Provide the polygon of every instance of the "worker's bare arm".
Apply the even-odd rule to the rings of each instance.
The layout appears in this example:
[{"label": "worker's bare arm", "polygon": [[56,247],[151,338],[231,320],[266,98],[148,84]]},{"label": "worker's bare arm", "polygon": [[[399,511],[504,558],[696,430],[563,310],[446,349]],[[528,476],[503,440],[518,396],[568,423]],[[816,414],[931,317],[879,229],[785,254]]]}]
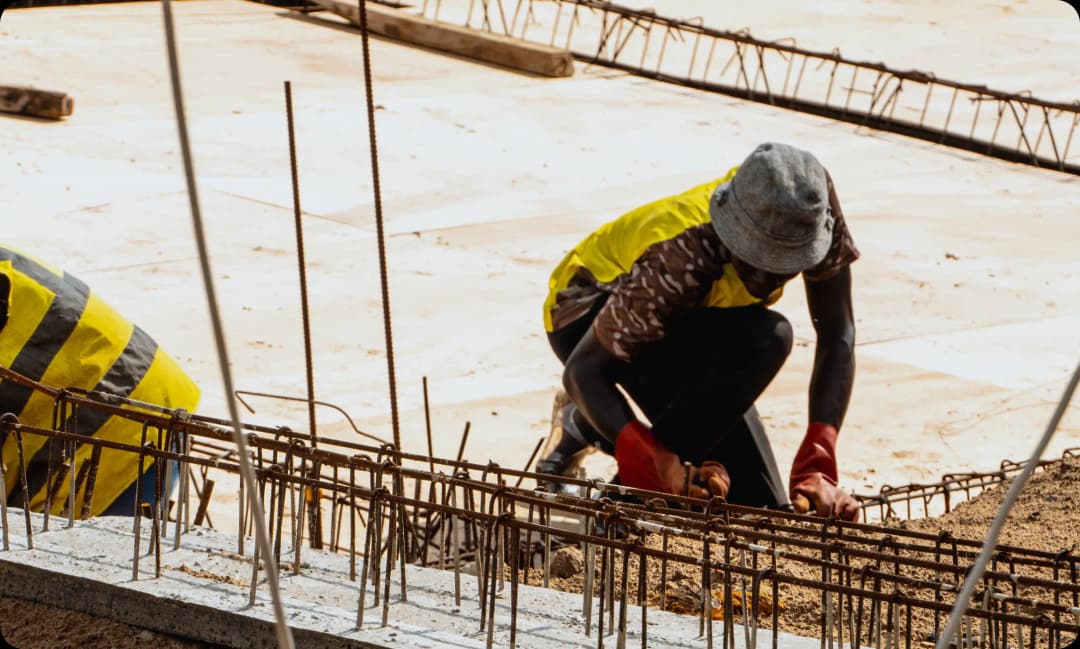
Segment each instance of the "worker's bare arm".
[{"label": "worker's bare arm", "polygon": [[619,371],[625,364],[608,351],[596,338],[591,326],[567,360],[563,376],[563,382],[567,392],[587,419],[605,438],[614,443],[619,431],[635,417],[616,384]]},{"label": "worker's bare arm", "polygon": [[855,332],[851,295],[851,274],[847,266],[828,279],[806,282],[807,302],[817,335],[814,367],[810,390],[810,416],[807,431],[793,461],[789,482],[789,491],[794,509],[799,512],[813,512],[820,516],[857,520],[861,506],[849,493],[839,488],[836,455],[837,438],[850,398],[854,373],[854,348]]},{"label": "worker's bare arm", "polygon": [[817,339],[814,362],[809,394],[809,421],[829,424],[839,429],[844,419],[851,395],[854,376],[855,358],[854,352],[855,334],[851,290],[851,276],[850,267],[846,267],[830,279],[805,282],[808,307],[815,328]]}]

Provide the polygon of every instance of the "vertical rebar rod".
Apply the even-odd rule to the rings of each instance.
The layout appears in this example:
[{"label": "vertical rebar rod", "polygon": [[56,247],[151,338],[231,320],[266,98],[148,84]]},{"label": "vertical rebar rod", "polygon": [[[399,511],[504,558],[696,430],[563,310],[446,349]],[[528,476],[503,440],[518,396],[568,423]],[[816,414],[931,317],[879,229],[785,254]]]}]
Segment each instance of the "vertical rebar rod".
[{"label": "vertical rebar rod", "polygon": [[496,568],[497,560],[495,555],[498,551],[498,544],[495,540],[502,531],[499,525],[500,520],[497,516],[493,518],[491,528],[487,533],[489,553],[485,562],[491,578],[486,587],[489,601],[484,603],[487,610],[486,649],[492,649],[494,640],[496,602],[497,594],[496,589],[497,581]]},{"label": "vertical rebar rod", "polygon": [[348,499],[350,515],[349,565],[350,575],[350,581],[356,582],[356,519],[357,515],[356,494],[356,473],[355,458],[350,458],[349,469],[350,478]]},{"label": "vertical rebar rod", "polygon": [[257,591],[258,577],[260,566],[260,545],[257,543],[253,549],[252,562],[252,568],[249,586],[249,595],[248,606],[253,607],[256,601]]},{"label": "vertical rebar rod", "polygon": [[138,464],[138,472],[136,477],[135,490],[135,500],[133,516],[133,548],[132,571],[132,581],[138,581],[139,561],[139,557],[141,538],[141,520],[142,510],[141,505],[143,493],[142,477],[145,466],[145,453],[147,445],[146,438],[146,428],[144,425],[142,436],[143,443],[140,449]]},{"label": "vertical rebar rod", "polygon": [[384,629],[389,623],[390,594],[394,561],[396,552],[398,507],[391,501],[386,505],[390,508],[387,532],[387,543],[385,580],[382,585],[383,589],[382,614],[381,625]]},{"label": "vertical rebar rod", "polygon": [[[510,649],[516,649],[517,636],[518,592],[520,560],[520,528],[514,526],[511,531],[512,542],[511,571],[512,575],[511,584],[510,609],[511,607],[510,628],[510,636],[509,643]],[[528,570],[528,566],[526,566],[526,575]]]},{"label": "vertical rebar rod", "polygon": [[466,421],[460,443],[456,459],[459,464],[463,459],[469,435],[471,424],[472,422]]},{"label": "vertical rebar rod", "polygon": [[[339,549],[339,543],[340,527],[341,521],[339,517],[339,509],[341,502],[336,487],[331,493],[330,500],[330,552],[337,552]],[[340,484],[338,474],[339,468],[337,464],[332,465],[333,482],[336,486]]]},{"label": "vertical rebar rod", "polygon": [[[292,531],[294,560],[293,565],[293,575],[300,575],[301,555],[303,544],[303,532],[308,508],[306,502],[307,487],[302,483],[297,483],[295,491],[295,497],[293,501],[292,519],[293,525]],[[307,458],[302,456],[298,469],[298,474],[302,476],[306,475]]]},{"label": "vertical rebar rod", "polygon": [[306,263],[298,173],[298,163],[291,81],[286,80],[284,84],[292,192],[297,254],[305,360],[305,369],[309,428],[312,448],[317,447],[318,441],[316,426],[314,385],[309,303],[306,270]]},{"label": "vertical rebar rod", "polygon": [[77,463],[76,459],[77,447],[75,440],[69,440],[68,443],[70,463],[69,472],[69,487],[68,502],[67,506],[68,510],[68,528],[74,528],[76,495],[78,483],[76,469]]},{"label": "vertical rebar rod", "polygon": [[[277,506],[276,517],[274,521],[275,528],[274,535],[274,553],[275,561],[280,562],[284,529],[284,522],[286,498],[286,492],[289,491],[288,482],[284,476],[279,481],[279,486],[277,494]],[[289,448],[285,455],[284,462],[284,467],[285,475],[292,476],[291,470],[293,461],[293,450],[294,446],[290,444]]]},{"label": "vertical rebar rod", "polygon": [[[591,635],[592,627],[592,617],[594,582],[595,582],[595,544],[584,541],[584,560],[585,568],[583,592],[583,614],[585,626],[585,633],[587,637]],[[586,533],[591,535],[588,528],[592,519],[586,515],[582,522]]]},{"label": "vertical rebar rod", "polygon": [[425,422],[425,427],[427,439],[427,443],[429,466],[431,473],[435,474],[434,460],[433,437],[431,421],[428,386],[428,380],[427,376],[422,376],[423,399]]},{"label": "vertical rebar rod", "polygon": [[454,524],[452,513],[456,507],[457,499],[456,495],[457,489],[452,485],[449,496],[450,500],[450,508],[448,511],[448,524],[450,525],[451,543],[453,550],[454,580],[454,585],[455,607],[460,608],[461,604],[461,583],[460,548],[459,537],[456,526]]},{"label": "vertical rebar rod", "polygon": [[[664,554],[661,559],[661,571],[660,584],[666,584],[667,578],[667,554],[669,546],[669,534],[666,528],[662,532],[662,551]],[[660,609],[663,610],[666,608],[666,587],[661,586]]]},{"label": "vertical rebar rod", "polygon": [[183,527],[187,517],[189,489],[189,468],[188,464],[189,452],[189,435],[179,433],[176,441],[182,458],[178,465],[178,475],[180,482],[178,489],[175,517],[175,523],[173,549],[178,550],[181,544],[181,534],[185,531]]},{"label": "vertical rebar rod", "polygon": [[[526,532],[524,550],[526,554],[527,560],[524,571],[523,584],[528,586],[530,569],[532,565],[532,524],[537,514],[535,505],[530,503],[528,509],[527,521],[530,526]],[[515,553],[520,552],[520,548],[515,548]]]},{"label": "vertical rebar rod", "polygon": [[[167,538],[167,524],[170,507],[169,498],[172,489],[166,490],[166,478],[172,470],[172,460],[162,457],[155,460],[156,476],[155,483],[156,493],[155,508],[157,519],[159,537],[157,545],[160,554],[161,538]],[[167,430],[158,429],[158,441],[157,448],[164,451],[169,451],[175,436],[173,430],[174,424],[170,424]]]},{"label": "vertical rebar rod", "polygon": [[377,235],[382,303],[392,426],[394,445],[400,452],[402,448],[400,431],[391,319],[387,260],[377,147],[375,113],[366,4],[365,0],[359,0],[359,7],[367,115]]},{"label": "vertical rebar rod", "polygon": [[[407,601],[407,580],[406,565],[407,561],[406,538],[406,527],[408,520],[404,504],[400,504],[401,512],[399,517],[400,553],[399,561],[400,601],[404,602]],[[404,497],[404,490],[403,481],[399,474],[399,495]]]},{"label": "vertical rebar rod", "polygon": [[372,540],[377,531],[377,526],[376,522],[379,508],[379,492],[373,492],[369,505],[368,525],[365,531],[364,558],[361,565],[356,627],[360,630],[364,625],[365,602],[367,585],[371,568],[370,563],[373,544],[378,545],[380,540],[376,537]]},{"label": "vertical rebar rod", "polygon": [[709,535],[706,533],[702,535],[702,559],[699,563],[702,571],[700,582],[700,590],[697,614],[698,618],[698,637],[705,637],[705,622],[707,618],[711,613],[712,606],[709,582]]},{"label": "vertical rebar rod", "polygon": [[[603,641],[605,626],[604,615],[607,602],[607,581],[610,569],[609,562],[609,550],[605,543],[602,547],[598,548],[600,553],[600,563],[599,605],[597,613],[597,624],[598,648],[602,649],[604,645]],[[610,520],[607,520],[608,528],[605,532],[610,531]]]},{"label": "vertical rebar rod", "polygon": [[10,551],[9,527],[7,501],[6,486],[6,476],[3,462],[0,458],[0,528],[2,528],[2,547],[3,551]]},{"label": "vertical rebar rod", "polygon": [[[545,530],[543,534],[544,539],[543,544],[543,588],[550,588],[550,575],[551,577],[550,566],[552,557],[551,552],[551,535],[549,531]],[[545,505],[540,509],[540,523],[546,528],[551,526],[550,508]]]},{"label": "vertical rebar rod", "polygon": [[165,505],[164,481],[165,475],[163,469],[164,462],[159,458],[155,458],[154,466],[155,470],[154,478],[154,505],[151,509],[152,513],[151,542],[151,551],[154,555],[155,563],[155,580],[161,577],[161,541],[164,524],[162,512]]},{"label": "vertical rebar rod", "polygon": [[[54,493],[54,483],[53,479],[55,459],[54,446],[56,439],[46,437],[42,447],[47,456],[45,487],[45,500],[42,513],[42,532],[48,532]],[[52,425],[53,429],[59,429],[64,416],[63,410],[67,410],[63,399],[53,403],[53,410]]]},{"label": "vertical rebar rod", "polygon": [[[638,602],[640,607],[641,623],[641,645],[642,649],[647,649],[647,617],[648,605],[646,589],[646,578],[648,563],[648,557],[643,551],[639,557],[638,596]],[[664,588],[663,583],[660,588]]]},{"label": "vertical rebar rod", "polygon": [[100,461],[102,450],[102,446],[94,443],[89,460],[89,468],[83,493],[83,498],[81,510],[81,518],[85,519],[91,516],[93,504],[93,497],[96,481],[97,472]]},{"label": "vertical rebar rod", "polygon": [[238,486],[237,501],[237,517],[238,521],[237,528],[237,553],[241,556],[245,555],[247,529],[245,524],[246,520],[246,505],[247,497],[245,483],[242,478]]},{"label": "vertical rebar rod", "polygon": [[621,595],[620,600],[617,631],[618,629],[618,634],[616,643],[617,649],[626,649],[627,631],[628,599],[628,583],[630,569],[629,564],[629,551],[624,549],[622,553],[622,571],[620,589]]},{"label": "vertical rebar rod", "polygon": [[[320,488],[317,484],[309,487],[311,496],[308,502],[310,512],[308,520],[309,545],[313,549],[322,549],[322,520],[321,511],[322,497]],[[322,463],[316,460],[312,460],[309,474],[312,480],[318,482],[321,478]]]}]

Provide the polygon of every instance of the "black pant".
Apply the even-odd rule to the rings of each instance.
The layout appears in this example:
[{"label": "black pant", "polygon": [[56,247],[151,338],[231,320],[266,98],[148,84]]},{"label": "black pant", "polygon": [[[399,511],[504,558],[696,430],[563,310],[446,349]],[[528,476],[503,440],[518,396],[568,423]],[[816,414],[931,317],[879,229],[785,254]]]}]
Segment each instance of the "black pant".
[{"label": "black pant", "polygon": [[[728,501],[737,504],[776,508],[790,506],[769,441],[754,404],[785,361],[791,349],[793,337],[790,323],[779,313],[761,306],[732,308],[698,308],[669,325],[666,338],[649,346],[639,357],[626,364],[618,382],[651,421],[654,434],[667,447],[694,465],[710,459],[723,463],[732,478]],[[549,335],[549,343],[564,364],[604,303],[598,304],[583,318]],[[595,442],[601,436],[578,412],[575,421],[586,437]]]}]

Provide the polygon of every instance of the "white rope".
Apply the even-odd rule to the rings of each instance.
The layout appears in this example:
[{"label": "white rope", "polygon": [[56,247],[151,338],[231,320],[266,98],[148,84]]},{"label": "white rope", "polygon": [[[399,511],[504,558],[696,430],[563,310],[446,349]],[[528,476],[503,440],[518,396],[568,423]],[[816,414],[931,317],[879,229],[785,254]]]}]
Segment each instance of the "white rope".
[{"label": "white rope", "polygon": [[[225,394],[232,396],[234,392],[222,325],[216,299],[198,198],[183,101],[173,19],[170,0],[162,0],[166,41],[173,96],[196,243],[198,247],[201,268],[213,329]],[[227,398],[232,427],[232,436],[238,452],[238,461],[245,489],[253,516],[257,543],[266,566],[267,579],[273,602],[279,649],[295,649],[292,633],[287,624],[279,590],[278,569],[266,532],[266,526],[253,470],[250,464],[248,446],[240,428],[238,411],[234,399]]]},{"label": "white rope", "polygon": [[958,630],[961,621],[967,610],[969,602],[979,581],[984,573],[1012,507],[1015,503],[1046,449],[1064,414],[1080,381],[1080,364],[1078,364],[1059,403],[1056,408],[1046,429],[1032,454],[1021,471],[1014,480],[991,525],[978,558],[964,581],[964,585],[955,603],[946,628],[937,639],[935,649],[947,649]]}]

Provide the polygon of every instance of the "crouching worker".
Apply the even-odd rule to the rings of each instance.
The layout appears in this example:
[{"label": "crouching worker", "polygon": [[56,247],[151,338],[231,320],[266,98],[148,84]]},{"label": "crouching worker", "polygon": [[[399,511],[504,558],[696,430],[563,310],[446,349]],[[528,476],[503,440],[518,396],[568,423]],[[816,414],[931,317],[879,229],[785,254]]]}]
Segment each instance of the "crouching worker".
[{"label": "crouching worker", "polygon": [[[563,382],[570,399],[562,414],[561,438],[552,441],[537,467],[540,473],[561,474],[580,451],[592,445],[615,456],[620,484],[661,492],[685,493],[684,460],[693,464],[691,496],[719,495],[736,504],[787,509],[855,520],[860,510],[857,501],[837,485],[836,441],[850,398],[854,373],[854,329],[849,266],[858,256],[828,173],[812,154],[784,144],[765,143],[723,177],[638,208],[600,227],[570,251],[552,273],[544,316],[551,347],[565,366]],[[754,403],[782,366],[792,347],[793,333],[787,318],[769,307],[779,299],[785,284],[802,273],[809,310],[818,337],[809,392],[809,425],[790,472],[787,493]],[[631,398],[652,425],[639,421],[622,391]]]},{"label": "crouching worker", "polygon": [[[79,279],[9,248],[0,246],[0,366],[52,387],[93,390],[170,409],[195,410],[199,396],[198,388],[173,360],[142,330],[125,320]],[[0,431],[0,446],[5,477],[4,494],[9,504],[21,508],[27,495],[32,510],[43,511],[49,489],[53,489],[52,513],[60,514],[67,504],[71,476],[47,485],[51,454],[55,470],[63,443],[28,433],[22,436],[27,488],[24,492],[19,469],[19,455],[15,437]],[[152,456],[144,457],[143,474],[139,476],[139,454],[103,447],[93,483],[90,515],[133,515],[139,481],[142,485],[142,502],[154,504],[158,476]],[[13,382],[0,380],[0,414],[13,413],[24,426],[53,428],[53,400],[49,396]],[[72,428],[80,435],[140,447],[143,439],[143,426],[138,422],[84,408],[78,410]],[[72,469],[77,476],[92,456],[94,444],[78,444]],[[76,516],[81,515],[88,479],[76,485]],[[175,468],[162,478],[166,499],[178,474]]]}]

